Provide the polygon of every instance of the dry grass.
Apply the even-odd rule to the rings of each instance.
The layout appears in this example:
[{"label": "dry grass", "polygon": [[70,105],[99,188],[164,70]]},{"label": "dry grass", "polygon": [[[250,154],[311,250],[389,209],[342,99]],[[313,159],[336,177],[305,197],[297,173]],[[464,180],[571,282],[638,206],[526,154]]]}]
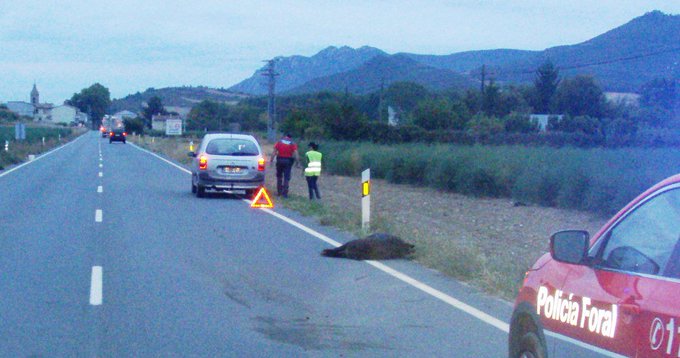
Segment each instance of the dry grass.
[{"label": "dry grass", "polygon": [[[570,228],[586,229],[593,233],[605,222],[605,218],[593,214],[569,210],[531,206],[514,206],[512,200],[475,198],[453,193],[406,185],[391,184],[383,180],[372,180],[372,232],[386,231],[416,245],[415,260],[426,266],[470,283],[491,293],[510,299],[514,297],[526,269],[539,257],[548,250],[548,236],[558,230]],[[363,235],[360,225],[360,178],[328,175],[322,174],[319,183],[322,201],[308,201],[306,184],[300,168],[293,171],[289,199],[275,198],[277,204],[317,218],[321,224],[334,226],[358,235]],[[187,163],[188,139],[146,139],[142,143],[145,147],[162,153],[182,163]],[[275,173],[269,167],[266,182],[268,189],[275,188]],[[271,153],[271,144],[264,143],[263,148],[267,154]]]}]

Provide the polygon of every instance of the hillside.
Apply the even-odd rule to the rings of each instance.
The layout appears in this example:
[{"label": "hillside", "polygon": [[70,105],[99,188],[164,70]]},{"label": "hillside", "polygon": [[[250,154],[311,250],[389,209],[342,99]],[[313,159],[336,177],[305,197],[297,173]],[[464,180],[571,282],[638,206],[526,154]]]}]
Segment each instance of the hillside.
[{"label": "hillside", "polygon": [[[677,63],[680,56],[680,15],[668,15],[658,11],[653,11],[582,43],[571,45],[551,47],[542,51],[530,51],[506,49],[461,52],[443,56],[405,53],[389,55],[376,48],[364,47],[358,49],[330,47],[311,57],[295,56],[278,58],[277,71],[281,74],[277,79],[277,93],[298,93],[323,90],[343,91],[347,87],[351,92],[362,93],[379,88],[381,80],[384,76],[387,83],[397,80],[412,80],[433,89],[445,88],[449,83],[453,87],[465,87],[467,82],[478,81],[481,66],[486,64],[488,76],[505,83],[529,83],[534,80],[535,70],[548,58],[558,66],[563,77],[578,74],[594,75],[605,90],[617,92],[637,92],[641,85],[657,78],[680,78],[680,67]],[[253,76],[229,89],[252,94],[265,94],[264,78],[257,71]],[[464,82],[460,75],[468,76],[468,80]],[[380,59],[370,62],[380,54]],[[384,58],[395,58],[390,62]]]},{"label": "hillside", "polygon": [[113,113],[123,110],[129,110],[135,112],[142,110],[142,103],[148,101],[151,97],[158,96],[166,107],[182,107],[189,108],[198,103],[207,99],[222,102],[235,102],[248,96],[222,89],[217,89],[200,86],[198,87],[185,86],[181,87],[173,87],[157,89],[150,88],[143,92],[138,92],[119,99],[113,99],[108,112]]},{"label": "hillside", "polygon": [[417,83],[434,90],[441,90],[451,88],[469,88],[478,84],[466,77],[451,71],[440,69],[425,65],[405,56],[397,55],[390,56],[381,55],[375,57],[364,64],[348,72],[317,78],[287,92],[295,94],[317,92],[325,90],[339,92],[347,90],[357,94],[365,94],[379,90],[382,83],[386,86],[392,83],[405,81]]},{"label": "hillside", "polygon": [[[281,57],[276,58],[276,71],[280,74],[277,78],[276,88],[277,92],[285,92],[300,86],[313,79],[347,71],[358,67],[377,55],[386,55],[380,50],[366,46],[356,49],[345,46],[339,48],[331,46],[310,57],[301,56]],[[230,91],[259,95],[263,95],[267,93],[266,81],[261,74],[263,68],[257,71],[249,78],[229,88]]]}]

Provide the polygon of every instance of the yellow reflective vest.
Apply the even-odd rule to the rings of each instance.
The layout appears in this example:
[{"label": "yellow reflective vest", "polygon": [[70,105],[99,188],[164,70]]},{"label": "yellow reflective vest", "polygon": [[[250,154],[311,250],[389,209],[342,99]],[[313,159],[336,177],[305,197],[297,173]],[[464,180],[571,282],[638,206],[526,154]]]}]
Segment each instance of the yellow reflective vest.
[{"label": "yellow reflective vest", "polygon": [[305,170],[305,176],[320,176],[321,172],[321,167],[322,153],[317,151],[311,150],[305,153],[308,160],[308,164]]}]

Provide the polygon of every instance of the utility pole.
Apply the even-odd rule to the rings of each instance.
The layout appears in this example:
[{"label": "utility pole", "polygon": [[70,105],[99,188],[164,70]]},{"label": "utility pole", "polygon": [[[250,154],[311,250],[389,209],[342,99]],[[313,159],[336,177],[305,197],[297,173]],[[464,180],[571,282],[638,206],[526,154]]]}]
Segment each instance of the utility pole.
[{"label": "utility pole", "polygon": [[483,94],[485,90],[485,82],[486,72],[485,65],[483,64],[481,72],[481,93]]},{"label": "utility pole", "polygon": [[269,97],[268,102],[268,115],[267,134],[267,138],[270,142],[274,142],[276,139],[276,131],[277,127],[276,118],[275,95],[275,82],[276,76],[279,76],[279,74],[275,72],[275,60],[274,59],[270,60],[266,60],[267,66],[261,75],[268,78],[268,93]]}]

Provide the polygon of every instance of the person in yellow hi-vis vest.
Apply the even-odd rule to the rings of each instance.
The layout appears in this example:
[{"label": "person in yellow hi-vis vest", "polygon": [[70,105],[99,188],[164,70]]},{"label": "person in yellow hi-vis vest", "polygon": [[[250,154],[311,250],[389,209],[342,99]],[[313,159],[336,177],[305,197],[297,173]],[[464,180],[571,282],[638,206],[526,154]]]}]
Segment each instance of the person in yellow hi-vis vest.
[{"label": "person in yellow hi-vis vest", "polygon": [[318,179],[321,173],[321,166],[322,154],[318,150],[318,146],[315,142],[310,142],[308,147],[312,148],[304,154],[307,160],[307,166],[304,171],[304,174],[308,185],[309,197],[310,200],[313,200],[315,194],[317,199],[321,199],[320,198],[319,190],[317,184]]}]

